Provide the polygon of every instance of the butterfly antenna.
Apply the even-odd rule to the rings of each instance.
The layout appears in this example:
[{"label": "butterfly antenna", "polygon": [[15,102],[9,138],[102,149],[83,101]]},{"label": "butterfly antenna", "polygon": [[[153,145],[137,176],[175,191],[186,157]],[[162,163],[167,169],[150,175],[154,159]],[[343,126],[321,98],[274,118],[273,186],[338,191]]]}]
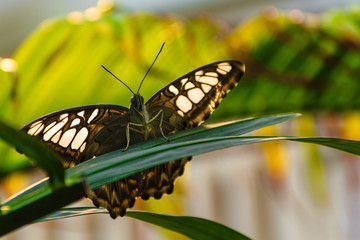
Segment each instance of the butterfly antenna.
[{"label": "butterfly antenna", "polygon": [[149,72],[156,61],[164,46],[165,42],[164,42],[161,47],[158,53],[153,62],[149,68],[141,82],[139,87],[137,91],[137,94],[139,94],[140,89],[144,81],[144,80]]},{"label": "butterfly antenna", "polygon": [[102,64],[101,66],[114,77],[124,85],[135,95],[136,95],[127,84],[126,84],[117,77],[110,71],[104,66]]}]

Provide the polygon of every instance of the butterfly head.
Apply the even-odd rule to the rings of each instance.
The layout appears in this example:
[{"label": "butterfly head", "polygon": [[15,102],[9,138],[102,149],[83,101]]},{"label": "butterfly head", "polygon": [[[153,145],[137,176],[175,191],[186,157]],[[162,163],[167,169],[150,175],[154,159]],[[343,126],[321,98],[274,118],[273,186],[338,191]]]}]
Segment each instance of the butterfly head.
[{"label": "butterfly head", "polygon": [[140,94],[136,94],[131,98],[130,109],[133,108],[140,110],[142,110],[144,103],[144,99]]}]

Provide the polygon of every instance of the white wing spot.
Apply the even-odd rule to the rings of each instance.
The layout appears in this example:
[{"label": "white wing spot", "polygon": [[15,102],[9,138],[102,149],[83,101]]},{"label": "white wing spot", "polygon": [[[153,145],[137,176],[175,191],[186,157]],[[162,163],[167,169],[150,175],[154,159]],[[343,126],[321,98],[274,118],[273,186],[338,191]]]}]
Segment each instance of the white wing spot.
[{"label": "white wing spot", "polygon": [[30,126],[30,128],[27,133],[30,135],[36,135],[39,133],[37,133],[39,129],[41,129],[45,126],[42,123],[42,121],[38,121],[34,123]]},{"label": "white wing spot", "polygon": [[80,124],[81,120],[79,118],[75,118],[72,122],[70,126],[71,127],[75,126],[79,124]]},{"label": "white wing spot", "polygon": [[211,100],[210,102],[210,106],[214,109],[215,109],[215,102]]},{"label": "white wing spot", "polygon": [[230,72],[232,68],[230,64],[226,62],[218,64],[218,69],[220,69],[227,72]]},{"label": "white wing spot", "polygon": [[180,110],[177,111],[177,112],[180,116],[184,117],[184,113]]},{"label": "white wing spot", "polygon": [[202,70],[198,71],[195,73],[195,76],[203,75],[204,73],[204,71]]},{"label": "white wing spot", "polygon": [[64,122],[64,124],[68,121],[68,117],[65,118],[60,121],[63,122]]},{"label": "white wing spot", "polygon": [[187,93],[189,98],[192,102],[196,104],[200,102],[203,98],[205,96],[203,92],[200,88],[196,88],[189,90]]},{"label": "white wing spot", "polygon": [[62,132],[61,130],[57,132],[51,139],[51,140],[53,143],[57,143],[60,139]]},{"label": "white wing spot", "polygon": [[217,68],[217,72],[223,75],[226,75],[227,73],[227,72],[219,68]]},{"label": "white wing spot", "polygon": [[176,104],[179,109],[185,113],[191,110],[192,108],[192,104],[189,99],[182,95],[180,95],[176,101]]},{"label": "white wing spot", "polygon": [[85,110],[84,112],[84,110],[82,111],[77,113],[78,116],[84,117]]},{"label": "white wing spot", "polygon": [[88,119],[87,123],[90,124],[93,119],[98,115],[99,109],[95,109],[92,113],[89,119]]},{"label": "white wing spot", "polygon": [[215,72],[206,72],[205,75],[207,76],[218,77],[218,74]]},{"label": "white wing spot", "polygon": [[180,94],[179,93],[179,90],[175,87],[172,85],[169,86],[169,91],[175,94],[176,95]]},{"label": "white wing spot", "polygon": [[182,85],[184,85],[188,80],[188,78],[185,78],[181,80]]},{"label": "white wing spot", "polygon": [[202,76],[196,75],[195,78],[196,81],[200,81],[199,80],[201,77]]},{"label": "white wing spot", "polygon": [[65,148],[67,148],[70,144],[76,133],[76,129],[74,128],[67,130],[62,136],[59,142],[59,145]]},{"label": "white wing spot", "polygon": [[87,137],[89,132],[86,127],[83,127],[76,135],[73,141],[72,140],[71,148],[75,150],[79,149],[82,144],[83,144]]},{"label": "white wing spot", "polygon": [[187,90],[195,87],[195,86],[192,82],[189,82],[185,85],[184,89]]},{"label": "white wing spot", "polygon": [[213,77],[204,76],[202,77],[197,81],[204,83],[214,86],[215,85],[218,83],[218,79]]},{"label": "white wing spot", "polygon": [[40,120],[38,121],[33,123],[30,127],[31,128],[35,127],[37,125],[42,123],[42,121]]},{"label": "white wing spot", "polygon": [[201,84],[201,86],[204,92],[207,93],[211,90],[211,86],[210,86],[206,84]]},{"label": "white wing spot", "polygon": [[46,127],[45,126],[44,132],[46,132],[51,128],[58,122],[55,121],[53,122]]},{"label": "white wing spot", "polygon": [[44,128],[45,125],[43,124],[41,124],[40,128],[32,135],[34,136],[38,135]]},{"label": "white wing spot", "polygon": [[80,152],[83,152],[84,151],[86,146],[86,142],[85,142],[81,145],[80,150]]},{"label": "white wing spot", "polygon": [[60,115],[59,120],[61,120],[67,117],[68,117],[69,114],[67,113],[63,113],[65,114]]},{"label": "white wing spot", "polygon": [[[67,118],[64,119],[60,122],[55,125],[55,126],[50,129],[44,134],[43,139],[44,141],[48,141],[51,138],[64,126],[67,120]],[[66,121],[64,121],[65,119]]]}]

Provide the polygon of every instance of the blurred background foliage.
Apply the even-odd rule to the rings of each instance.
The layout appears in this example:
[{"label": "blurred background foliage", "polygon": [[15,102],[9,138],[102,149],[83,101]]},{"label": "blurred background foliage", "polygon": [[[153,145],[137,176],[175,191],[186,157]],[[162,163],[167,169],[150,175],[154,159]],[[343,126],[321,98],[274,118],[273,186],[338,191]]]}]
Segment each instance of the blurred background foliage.
[{"label": "blurred background foliage", "polygon": [[[128,106],[131,93],[100,67],[104,65],[132,88],[136,89],[164,41],[165,47],[158,60],[147,77],[140,92],[146,99],[171,81],[196,68],[212,62],[228,59],[236,59],[246,63],[246,74],[237,88],[233,90],[214,113],[209,122],[284,112],[300,112],[306,114],[302,118],[282,127],[270,127],[258,132],[259,135],[296,135],[317,136],[322,135],[352,139],[358,139],[360,135],[359,121],[360,117],[358,110],[360,105],[358,77],[360,70],[360,5],[329,10],[320,14],[306,13],[299,10],[282,11],[273,7],[267,7],[260,13],[233,26],[206,15],[196,15],[189,17],[168,13],[159,14],[130,12],[110,1],[99,1],[98,5],[82,12],[76,11],[63,16],[46,20],[19,46],[11,59],[5,58],[0,59],[0,118],[18,128],[35,119],[51,112],[68,108],[94,104],[112,104]],[[289,147],[282,143],[264,143],[259,147],[266,175],[275,189],[281,188],[291,171]],[[306,160],[304,168],[311,196],[321,203],[329,202],[323,152],[314,146],[305,146],[301,151]],[[24,184],[24,179],[16,174],[4,179],[9,173],[30,166],[26,159],[0,142],[0,176],[3,180],[3,186],[14,186],[6,184],[16,179]],[[184,199],[180,197],[185,190],[179,183],[175,195],[168,196],[170,204],[154,204],[150,201],[137,203],[142,208],[168,212],[169,208],[178,214],[185,212]],[[357,162],[345,160],[345,168],[352,169],[350,173],[352,181],[358,181]],[[355,159],[346,154],[344,159]]]}]

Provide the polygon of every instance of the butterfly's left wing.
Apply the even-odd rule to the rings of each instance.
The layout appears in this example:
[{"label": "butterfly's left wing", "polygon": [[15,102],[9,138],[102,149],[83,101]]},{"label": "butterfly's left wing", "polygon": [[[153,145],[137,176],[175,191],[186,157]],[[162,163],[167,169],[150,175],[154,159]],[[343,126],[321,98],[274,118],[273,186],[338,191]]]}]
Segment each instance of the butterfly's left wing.
[{"label": "butterfly's left wing", "polygon": [[[65,168],[71,167],[82,162],[106,153],[125,147],[127,142],[125,131],[128,120],[128,109],[122,106],[110,105],[93,105],[82,107],[68,109],[49,114],[38,119],[25,126],[22,130],[30,135],[43,142],[50,148],[61,156]],[[133,175],[90,191],[88,193],[87,197],[89,197],[97,207],[101,206],[107,208],[114,219],[118,215],[123,216],[128,208],[132,207],[138,194],[139,179],[137,174]]]},{"label": "butterfly's left wing", "polygon": [[[150,112],[158,112],[158,108],[164,112],[163,125],[177,126],[173,132],[197,126],[207,119],[231,89],[235,87],[245,71],[245,65],[238,61],[223,61],[210,64],[197,69],[177,79],[166,86],[149,99],[146,105]],[[143,185],[140,191],[142,199],[147,199],[150,195],[156,198],[160,198],[163,193],[172,193],[174,182],[177,177],[182,175],[185,164],[192,158],[189,157],[156,166],[143,172]]]},{"label": "butterfly's left wing", "polygon": [[90,155],[89,150],[90,144],[94,145],[94,140],[98,133],[107,128],[114,120],[126,118],[128,111],[125,107],[113,105],[94,105],[69,109],[52,113],[42,117],[30,123],[22,128],[21,131],[23,131],[45,143],[45,144],[56,152],[62,157],[65,168],[72,167],[77,164],[100,154],[96,154],[101,146],[96,146],[96,149],[92,146],[93,151]]}]

